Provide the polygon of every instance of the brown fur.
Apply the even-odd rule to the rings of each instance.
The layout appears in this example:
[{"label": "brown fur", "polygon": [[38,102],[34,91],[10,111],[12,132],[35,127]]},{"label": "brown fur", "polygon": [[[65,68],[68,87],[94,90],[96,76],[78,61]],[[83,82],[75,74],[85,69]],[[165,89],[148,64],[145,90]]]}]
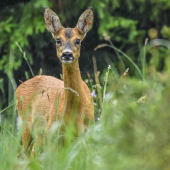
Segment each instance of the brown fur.
[{"label": "brown fur", "polygon": [[[37,76],[23,83],[18,87],[16,92],[17,102],[17,108],[19,116],[25,123],[24,129],[22,137],[23,145],[25,151],[29,153],[30,151],[34,152],[34,149],[39,147],[46,142],[45,141],[44,130],[47,136],[51,127],[56,121],[60,123],[63,116],[63,119],[61,133],[64,133],[65,129],[71,125],[75,126],[75,136],[78,136],[79,132],[82,132],[86,126],[92,123],[94,119],[94,106],[91,95],[90,91],[85,83],[82,81],[78,61],[79,56],[80,58],[80,45],[76,45],[75,42],[78,38],[82,41],[85,35],[92,25],[92,21],[88,20],[90,24],[85,25],[86,29],[87,30],[78,28],[79,22],[84,22],[80,16],[77,26],[74,28],[65,28],[61,26],[58,16],[54,12],[48,8],[45,8],[44,17],[45,23],[47,28],[52,34],[55,39],[61,38],[62,44],[60,45],[56,44],[57,54],[58,58],[62,61],[61,58],[64,48],[69,41],[74,59],[71,63],[68,64],[62,63],[63,75],[63,81],[50,76]],[[90,7],[84,12],[83,19],[86,19],[85,14],[93,13]],[[32,134],[34,134],[35,140],[33,144],[33,141]],[[56,132],[58,130],[56,126]]]},{"label": "brown fur", "polygon": [[65,31],[65,37],[69,39],[73,36],[73,33],[71,28],[66,28]]}]

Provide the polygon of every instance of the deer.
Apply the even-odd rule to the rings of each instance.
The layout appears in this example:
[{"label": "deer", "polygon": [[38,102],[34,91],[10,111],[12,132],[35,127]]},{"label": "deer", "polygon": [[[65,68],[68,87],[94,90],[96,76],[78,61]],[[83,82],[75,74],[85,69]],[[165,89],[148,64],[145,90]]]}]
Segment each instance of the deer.
[{"label": "deer", "polygon": [[[62,69],[63,81],[54,77],[50,76],[42,75],[38,75],[20,84],[16,91],[17,107],[18,114],[19,118],[24,124],[22,134],[22,138],[23,150],[30,155],[34,153],[36,149],[45,143],[45,138],[48,134],[50,130],[56,122],[59,124],[61,123],[60,133],[64,133],[66,129],[72,125],[74,128],[74,136],[77,137],[84,132],[86,128],[93,124],[94,120],[94,105],[90,90],[84,81],[82,80],[78,61],[80,56],[81,43],[85,37],[87,32],[92,28],[94,17],[94,13],[92,7],[87,8],[81,15],[75,28],[64,28],[61,24],[59,18],[56,13],[49,8],[50,7],[45,7],[44,12],[44,19],[45,25],[48,31],[52,33],[52,37],[56,40],[56,48],[57,56],[62,64]],[[43,130],[38,130],[41,126],[45,126],[45,134]],[[59,130],[59,126],[55,126],[55,131]]]}]

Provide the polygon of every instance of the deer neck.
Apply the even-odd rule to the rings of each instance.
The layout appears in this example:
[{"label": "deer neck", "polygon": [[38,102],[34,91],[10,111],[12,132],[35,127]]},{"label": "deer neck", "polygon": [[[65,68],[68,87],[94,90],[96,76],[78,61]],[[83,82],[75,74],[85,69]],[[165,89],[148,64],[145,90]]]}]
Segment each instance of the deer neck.
[{"label": "deer neck", "polygon": [[70,103],[79,103],[82,96],[84,96],[84,90],[83,83],[81,77],[79,66],[79,64],[77,60],[75,63],[68,65],[62,65],[63,71],[63,75],[64,85],[65,91],[64,89],[65,100],[67,97],[67,102]]}]

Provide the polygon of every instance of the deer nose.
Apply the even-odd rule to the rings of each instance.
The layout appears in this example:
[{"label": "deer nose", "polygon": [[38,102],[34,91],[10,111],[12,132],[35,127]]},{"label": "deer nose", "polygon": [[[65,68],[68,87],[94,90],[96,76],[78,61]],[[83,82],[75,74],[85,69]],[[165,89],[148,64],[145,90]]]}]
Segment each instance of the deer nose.
[{"label": "deer nose", "polygon": [[62,53],[61,59],[64,60],[73,60],[74,58],[72,53],[70,52],[66,52]]}]

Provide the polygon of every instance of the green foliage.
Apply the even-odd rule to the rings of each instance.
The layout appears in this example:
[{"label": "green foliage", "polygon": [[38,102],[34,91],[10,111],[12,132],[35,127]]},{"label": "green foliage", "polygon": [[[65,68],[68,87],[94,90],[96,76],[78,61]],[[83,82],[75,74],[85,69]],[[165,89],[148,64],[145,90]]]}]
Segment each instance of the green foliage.
[{"label": "green foliage", "polygon": [[[155,47],[148,50],[146,44],[146,54],[139,55],[139,51],[143,48],[144,41],[147,37],[151,40],[157,38],[165,38],[169,39],[169,24],[168,9],[170,6],[169,0],[137,0],[125,1],[121,0],[87,1],[61,1],[33,0],[26,3],[20,3],[13,5],[8,10],[1,10],[0,25],[0,69],[1,73],[0,80],[0,113],[4,104],[8,102],[9,108],[4,110],[10,119],[6,119],[1,113],[0,124],[1,131],[0,144],[0,170],[27,169],[33,170],[44,169],[71,169],[75,170],[83,169],[110,170],[114,169],[122,170],[126,169],[131,170],[169,169],[170,145],[169,131],[170,107],[169,103],[170,95],[170,65],[170,54],[168,50],[163,47]],[[38,73],[40,65],[36,64],[44,61],[45,55],[50,59],[53,41],[50,38],[50,33],[46,33],[42,13],[44,6],[49,6],[57,12],[64,26],[74,27],[80,14],[87,6],[93,6],[95,13],[96,19],[98,23],[94,22],[94,26],[95,30],[86,38],[87,44],[84,44],[86,51],[81,55],[88,56],[93,49],[90,43],[92,39],[96,40],[91,42],[95,46],[99,44],[99,39],[95,38],[95,32],[98,32],[101,41],[104,30],[113,42],[112,46],[114,50],[107,51],[105,55],[105,49],[97,53],[97,62],[98,70],[102,71],[102,64],[105,59],[112,68],[108,73],[108,67],[100,77],[103,92],[104,102],[102,108],[99,109],[98,96],[93,99],[96,103],[96,119],[101,121],[96,121],[86,134],[77,139],[73,139],[71,128],[66,131],[64,146],[57,145],[59,140],[57,134],[50,134],[42,154],[36,153],[36,158],[30,158],[25,155],[20,143],[22,131],[22,127],[18,133],[14,124],[15,119],[14,108],[9,110],[15,101],[13,101],[13,95],[16,87],[14,79],[20,79],[21,75],[15,77],[15,72],[24,73],[22,76],[30,77],[30,70],[22,67],[23,59],[22,55],[27,54],[26,60],[30,63],[34,73]],[[144,81],[137,79],[137,75],[143,70]],[[25,53],[21,54],[19,49],[15,42],[17,42],[21,48]],[[87,62],[87,57],[83,57],[83,64]],[[129,68],[129,72],[125,74],[125,68]],[[141,61],[142,57],[146,58],[143,64]],[[90,86],[95,85],[91,83],[91,78],[89,75]],[[45,74],[47,69],[42,69]],[[21,157],[16,156],[21,152]],[[117,55],[119,61],[115,60]],[[102,109],[102,116],[100,117],[101,109]],[[113,54],[115,49],[116,55]]]},{"label": "green foliage", "polygon": [[[168,20],[166,19],[163,24],[161,15],[163,15],[160,8],[165,12],[170,5],[169,1],[153,1],[139,0],[141,1],[134,0],[125,2],[116,0],[114,1],[110,0],[100,1],[93,1],[90,3],[83,1],[80,4],[77,0],[75,3],[75,6],[65,13],[64,14],[64,9],[68,7],[73,5],[71,1],[67,1],[62,3],[57,7],[56,2],[52,1],[50,2],[46,0],[40,1],[41,0],[36,1],[31,1],[27,3],[20,3],[5,11],[1,11],[1,15],[4,15],[3,19],[1,19],[0,28],[0,38],[1,36],[0,45],[2,55],[0,62],[0,70],[7,72],[10,52],[11,49],[16,49],[15,54],[15,58],[13,66],[16,71],[21,65],[22,58],[19,54],[15,44],[16,40],[20,46],[26,48],[27,56],[31,63],[32,53],[33,52],[29,51],[31,44],[35,45],[37,43],[44,43],[45,39],[43,39],[43,42],[38,41],[32,42],[28,41],[29,36],[37,36],[37,34],[44,33],[46,29],[44,23],[42,14],[44,6],[49,6],[53,8],[58,10],[58,14],[62,21],[67,25],[73,25],[68,22],[73,14],[78,17],[79,11],[91,5],[95,10],[96,15],[100,21],[98,31],[100,38],[102,38],[103,31],[105,31],[115,40],[113,41],[121,42],[123,47],[126,43],[135,44],[137,39],[140,40],[139,44],[141,44],[146,34],[142,25],[150,22],[155,23],[155,26],[162,35],[164,37],[169,37],[168,30]],[[151,11],[144,14],[145,10],[147,6],[155,6]],[[79,9],[75,8],[78,4]],[[136,15],[134,12],[137,8]],[[73,22],[76,24],[77,19]],[[141,19],[140,15],[144,15]],[[123,6],[120,5],[125,3],[125,5]],[[161,17],[154,17],[159,16]]]},{"label": "green foliage", "polygon": [[[30,36],[35,35],[41,32],[41,33],[45,31],[45,27],[43,19],[41,9],[42,11],[43,6],[50,5],[47,1],[43,1],[42,3],[37,2],[35,3],[33,2],[25,4],[21,3],[15,6],[7,12],[4,13],[5,15],[4,19],[7,19],[0,23],[0,36],[2,37],[0,41],[0,48],[4,51],[1,51],[3,55],[2,54],[2,58],[0,61],[0,70],[4,70],[5,74],[6,73],[8,72],[9,64],[9,60],[10,52],[12,49],[16,49],[15,55],[14,62],[12,66],[14,70],[18,69],[18,68],[21,64],[22,58],[20,54],[18,52],[17,47],[15,43],[17,41],[20,46],[23,47],[30,46],[30,45],[27,39]],[[29,58],[31,57],[31,53],[27,51]],[[10,10],[14,10],[11,13]]]},{"label": "green foliage", "polygon": [[[169,123],[170,115],[170,108],[169,103],[170,93],[169,89],[170,79],[169,69],[165,69],[163,73],[151,72],[148,79],[144,82],[143,82],[138,79],[128,77],[128,72],[126,72],[120,80],[115,79],[111,74],[109,74],[108,83],[108,87],[106,91],[105,98],[102,110],[102,119],[91,126],[87,133],[77,139],[73,139],[71,128],[66,130],[65,139],[65,144],[60,145],[57,147],[53,141],[58,140],[62,137],[56,138],[56,133],[51,133],[48,137],[48,139],[42,155],[37,153],[35,158],[30,158],[25,155],[19,142],[21,137],[22,129],[20,129],[18,135],[16,135],[16,131],[7,119],[2,127],[1,125],[0,151],[1,149],[0,159],[1,169],[28,169],[32,170],[43,169],[57,169],[64,170],[71,169],[75,170],[82,169],[111,169],[117,169],[122,170],[126,169],[133,170],[137,169],[142,170],[148,170],[153,169],[157,170],[162,169],[169,170],[170,144],[169,132],[170,127]],[[22,157],[17,157],[19,152],[22,152]]]},{"label": "green foliage", "polygon": [[[167,16],[168,14],[168,8],[170,4],[168,0],[150,1],[144,0],[133,0],[129,1],[117,0],[109,0],[99,1],[95,0],[91,1],[80,1],[76,0],[73,4],[72,1],[57,1],[53,0],[49,1],[45,0],[33,0],[25,3],[21,1],[12,4],[6,2],[7,6],[0,11],[0,35],[0,72],[3,79],[7,77],[13,78],[17,74],[16,80],[21,79],[26,80],[26,78],[22,71],[26,72],[26,77],[32,77],[28,67],[24,67],[25,62],[15,43],[16,41],[27,55],[27,59],[31,66],[35,75],[38,74],[40,68],[42,68],[44,74],[57,75],[61,74],[61,70],[57,68],[49,71],[51,60],[55,60],[51,57],[56,56],[55,51],[55,44],[51,37],[51,34],[45,29],[45,25],[43,19],[43,10],[45,6],[48,6],[57,12],[64,27],[73,27],[76,25],[78,18],[84,9],[85,9],[89,6],[93,6],[95,13],[95,19],[93,28],[88,35],[83,45],[81,61],[83,63],[87,61],[87,57],[94,55],[92,52],[94,48],[102,38],[103,30],[111,37],[113,44],[131,58],[132,61],[135,61],[138,55],[140,50],[143,46],[145,38],[148,37],[151,39],[160,37],[169,38],[169,21]],[[103,59],[104,52],[100,53],[97,53],[98,68],[101,72],[107,65],[102,65],[104,58]],[[122,59],[121,63],[125,63],[123,67],[116,61],[114,61],[118,72],[122,72],[128,65],[127,60]],[[111,61],[115,60],[116,56],[113,52],[108,52],[108,55]],[[92,62],[90,60],[89,65],[83,65],[83,72],[92,66]],[[158,62],[157,69],[162,70],[162,62]],[[135,68],[130,70],[130,75],[136,75]],[[5,93],[7,93],[7,86],[11,86],[5,82]],[[159,56],[163,57],[166,52],[159,52]],[[123,57],[120,55],[119,59]]]}]

